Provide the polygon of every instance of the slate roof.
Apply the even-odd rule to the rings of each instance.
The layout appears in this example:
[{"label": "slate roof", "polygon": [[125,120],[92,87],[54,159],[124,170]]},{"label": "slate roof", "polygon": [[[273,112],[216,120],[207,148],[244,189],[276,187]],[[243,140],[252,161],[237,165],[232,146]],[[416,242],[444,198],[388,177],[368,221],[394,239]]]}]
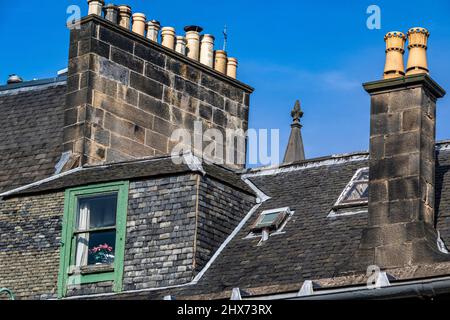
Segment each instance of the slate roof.
[{"label": "slate roof", "polygon": [[[368,167],[368,154],[365,155],[352,155],[347,158],[322,160],[324,165],[320,166],[320,161],[288,166],[274,174],[257,171],[248,175],[249,179],[270,198],[261,205],[206,273],[196,289],[190,290],[189,294],[216,293],[238,287],[242,289],[264,287],[278,287],[295,283],[299,286],[306,280],[313,280],[338,278],[357,271],[346,269],[349,261],[358,248],[363,228],[368,224],[368,213],[328,218],[331,209],[341,193],[358,169]],[[436,203],[437,227],[445,244],[450,244],[450,151],[447,144],[438,145],[436,175]],[[261,246],[257,246],[260,238],[244,239],[249,233],[253,224],[262,211],[288,206],[296,212],[286,226],[283,234],[273,236]]]},{"label": "slate roof", "polygon": [[66,82],[60,78],[43,81],[33,81],[19,84],[0,87],[0,193],[47,177],[53,174],[55,170],[54,166],[60,158],[62,150],[63,119],[66,88]]},{"label": "slate roof", "polygon": [[[328,214],[336,201],[357,170],[368,166],[368,153],[362,153],[337,157],[330,157],[286,165],[278,169],[263,169],[251,170],[244,175],[261,191],[270,198],[262,203],[238,233],[226,246],[197,284],[177,289],[128,293],[121,294],[114,298],[125,299],[158,299],[165,295],[172,295],[179,299],[204,298],[214,299],[229,298],[231,290],[235,288],[254,293],[265,294],[298,291],[304,281],[309,280],[321,281],[329,286],[345,286],[368,280],[364,275],[359,275],[359,270],[346,269],[349,261],[358,248],[363,230],[368,224],[368,213],[329,218]],[[437,145],[436,189],[437,227],[445,243],[450,244],[450,148],[446,142]],[[247,239],[252,226],[262,211],[279,208],[288,206],[295,212],[281,234],[273,236],[261,246],[257,246],[261,238]],[[420,275],[435,276],[450,273],[449,263],[435,266],[425,266],[421,269],[392,271],[399,277],[416,278]],[[351,273],[355,278],[350,278]]]},{"label": "slate roof", "polygon": [[[13,190],[6,196],[13,196],[43,192],[55,190],[63,190],[66,188],[106,182],[144,178],[159,176],[179,174],[198,170],[183,163],[179,164],[175,164],[170,156],[164,156],[157,158],[152,158],[126,161],[112,164],[88,166],[70,171],[54,177],[49,180],[38,183],[34,185],[25,186],[24,189]],[[236,188],[253,195],[256,193],[245,183],[236,172],[221,166],[213,164],[203,163],[202,168],[206,174]]]}]

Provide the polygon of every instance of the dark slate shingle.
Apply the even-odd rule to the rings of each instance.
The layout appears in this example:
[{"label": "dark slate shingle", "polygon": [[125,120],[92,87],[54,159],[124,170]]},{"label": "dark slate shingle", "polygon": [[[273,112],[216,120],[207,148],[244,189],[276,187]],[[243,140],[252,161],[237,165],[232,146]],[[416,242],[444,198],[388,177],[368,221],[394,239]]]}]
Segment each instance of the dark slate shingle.
[{"label": "dark slate shingle", "polygon": [[51,86],[37,87],[22,91],[0,92],[0,193],[46,178],[54,173],[54,167],[61,155],[62,149],[63,119],[66,88],[65,82]]}]

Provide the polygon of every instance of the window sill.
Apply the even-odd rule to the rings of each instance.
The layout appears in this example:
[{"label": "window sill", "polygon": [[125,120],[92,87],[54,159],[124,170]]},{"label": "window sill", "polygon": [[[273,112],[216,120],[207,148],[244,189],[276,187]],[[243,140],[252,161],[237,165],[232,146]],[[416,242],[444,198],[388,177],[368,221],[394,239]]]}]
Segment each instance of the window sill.
[{"label": "window sill", "polygon": [[114,265],[89,265],[91,266],[75,267],[74,268],[70,273],[69,271],[69,275],[86,275],[102,273],[110,272],[114,272]]},{"label": "window sill", "polygon": [[367,200],[364,201],[354,202],[351,203],[341,204],[333,206],[332,210],[336,211],[345,209],[349,209],[361,207],[369,205]]}]

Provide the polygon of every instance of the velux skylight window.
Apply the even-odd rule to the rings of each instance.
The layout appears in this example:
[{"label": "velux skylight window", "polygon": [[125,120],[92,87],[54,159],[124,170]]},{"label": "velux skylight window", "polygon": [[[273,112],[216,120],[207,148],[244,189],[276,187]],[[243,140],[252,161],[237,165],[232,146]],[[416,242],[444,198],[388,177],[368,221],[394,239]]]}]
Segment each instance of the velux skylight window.
[{"label": "velux skylight window", "polygon": [[361,210],[356,210],[359,208],[367,205],[368,201],[369,189],[369,168],[362,168],[357,171],[340,196],[334,205],[331,212],[330,211],[330,216],[336,215],[349,214],[355,214],[361,212]]},{"label": "velux skylight window", "polygon": [[290,208],[282,208],[278,209],[263,211],[252,228],[253,232],[259,232],[265,229],[271,231],[278,230],[287,217],[290,213]]},{"label": "velux skylight window", "polygon": [[268,240],[270,236],[279,234],[283,234],[283,230],[286,225],[291,217],[295,213],[288,207],[284,207],[286,208],[281,208],[263,211],[258,217],[255,223],[251,226],[251,231],[245,239],[260,238],[262,239],[257,246],[261,245]]}]

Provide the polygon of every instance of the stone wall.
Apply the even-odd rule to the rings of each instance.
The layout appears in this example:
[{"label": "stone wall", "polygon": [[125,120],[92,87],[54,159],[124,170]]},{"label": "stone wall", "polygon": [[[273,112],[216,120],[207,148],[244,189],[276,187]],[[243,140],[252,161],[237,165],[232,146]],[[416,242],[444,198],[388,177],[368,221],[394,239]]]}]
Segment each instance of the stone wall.
[{"label": "stone wall", "polygon": [[[201,121],[203,130],[210,128],[217,128],[225,135],[226,128],[247,130],[248,124],[249,98],[252,89],[211,69],[122,28],[96,17],[88,17],[81,22],[81,29],[71,31],[64,137],[64,150],[84,155],[82,162],[92,164],[166,154],[170,153],[177,141],[170,141],[174,129],[183,128],[193,133],[195,119]],[[231,146],[235,154],[245,159],[246,150]],[[231,166],[241,168],[242,163]]]}]

